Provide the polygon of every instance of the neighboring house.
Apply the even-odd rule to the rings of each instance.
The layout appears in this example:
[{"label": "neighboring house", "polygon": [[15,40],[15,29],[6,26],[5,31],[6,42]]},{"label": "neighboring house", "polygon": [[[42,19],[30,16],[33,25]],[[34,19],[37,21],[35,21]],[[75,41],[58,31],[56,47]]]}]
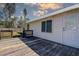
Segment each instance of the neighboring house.
[{"label": "neighboring house", "polygon": [[34,36],[49,40],[60,43],[66,45],[74,47],[79,48],[79,4],[78,4],[71,6],[57,11],[47,15],[41,17],[33,20],[29,20],[27,23],[29,24],[29,29],[32,30],[33,30],[33,34]]}]

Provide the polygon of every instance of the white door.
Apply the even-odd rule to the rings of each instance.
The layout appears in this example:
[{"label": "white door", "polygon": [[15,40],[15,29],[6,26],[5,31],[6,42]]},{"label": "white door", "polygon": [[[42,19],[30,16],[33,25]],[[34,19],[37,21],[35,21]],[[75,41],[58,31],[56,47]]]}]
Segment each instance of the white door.
[{"label": "white door", "polygon": [[64,16],[63,19],[63,26],[64,24],[63,29],[63,34],[62,38],[63,36],[62,40],[63,44],[68,45],[74,47],[79,48],[79,33],[78,22],[79,24],[78,20],[78,16],[75,14],[71,14],[67,16]]}]

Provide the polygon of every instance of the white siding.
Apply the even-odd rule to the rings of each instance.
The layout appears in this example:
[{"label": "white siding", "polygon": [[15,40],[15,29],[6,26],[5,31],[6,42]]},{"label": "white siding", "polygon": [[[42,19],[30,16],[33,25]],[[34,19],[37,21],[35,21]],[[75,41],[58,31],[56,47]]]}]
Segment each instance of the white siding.
[{"label": "white siding", "polygon": [[[33,30],[33,35],[39,37],[49,40],[53,41],[67,45],[79,48],[79,9],[75,9],[77,10],[74,10],[60,14],[50,17],[37,21],[36,21],[29,23],[30,25],[30,29]],[[76,43],[78,44],[75,45],[71,45],[63,42],[65,41],[63,37],[64,37],[63,34],[63,27],[65,23],[64,24],[64,20],[68,19],[65,17],[69,16],[68,17],[72,15],[73,14],[74,15],[74,19],[77,19],[77,26],[76,24],[77,28],[77,32],[74,34],[75,38],[74,41],[71,42],[75,44]],[[52,20],[54,25],[52,25],[52,33],[45,32],[41,32],[41,22],[44,21],[52,19],[50,20]],[[70,39],[66,39],[67,41]],[[70,19],[71,19],[71,18],[70,17]],[[68,34],[68,33],[67,32],[67,34]]]},{"label": "white siding", "polygon": [[75,24],[71,24],[73,25],[73,27],[68,29],[66,27],[66,29],[63,33],[63,39],[62,37],[63,41],[63,44],[75,47],[79,48],[79,9],[72,11],[68,13],[63,14],[63,23],[64,27],[65,25],[66,20],[70,20],[74,21]]},{"label": "white siding", "polygon": [[[52,17],[44,19],[40,21],[35,21],[37,22],[30,23],[30,29],[33,30],[34,35],[33,33],[33,35],[39,37],[53,41],[57,42],[62,43],[62,17],[58,16],[54,17]],[[45,32],[41,32],[41,23],[42,21],[46,21],[47,20],[52,20],[52,25],[53,23],[52,28],[52,33]]]}]

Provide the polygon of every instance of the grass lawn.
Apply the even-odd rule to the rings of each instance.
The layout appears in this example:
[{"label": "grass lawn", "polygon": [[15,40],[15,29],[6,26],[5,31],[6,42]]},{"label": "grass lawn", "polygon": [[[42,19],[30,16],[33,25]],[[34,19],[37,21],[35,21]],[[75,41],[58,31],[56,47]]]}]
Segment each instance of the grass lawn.
[{"label": "grass lawn", "polygon": [[21,36],[22,33],[20,32],[13,32],[12,36],[14,37],[17,36]]}]

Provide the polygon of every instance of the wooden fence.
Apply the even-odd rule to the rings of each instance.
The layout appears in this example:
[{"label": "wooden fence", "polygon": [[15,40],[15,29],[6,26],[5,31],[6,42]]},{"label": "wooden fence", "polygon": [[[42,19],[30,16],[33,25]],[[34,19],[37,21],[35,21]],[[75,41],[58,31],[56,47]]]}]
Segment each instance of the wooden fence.
[{"label": "wooden fence", "polygon": [[23,30],[19,28],[0,28],[0,39],[7,38],[11,38],[15,35],[13,34],[17,32],[22,32]]},{"label": "wooden fence", "polygon": [[0,30],[0,39],[5,38],[11,38],[13,34],[13,31],[11,30]]},{"label": "wooden fence", "polygon": [[[20,34],[16,34],[17,32],[21,32],[22,34],[23,30],[24,29],[19,29],[15,28],[17,29],[11,28],[1,28],[0,31],[0,39],[6,38],[4,39],[9,38],[10,38],[18,36]],[[29,37],[33,36],[33,30],[25,30],[23,34],[23,36]],[[25,33],[25,34],[24,35],[24,33]]]}]

